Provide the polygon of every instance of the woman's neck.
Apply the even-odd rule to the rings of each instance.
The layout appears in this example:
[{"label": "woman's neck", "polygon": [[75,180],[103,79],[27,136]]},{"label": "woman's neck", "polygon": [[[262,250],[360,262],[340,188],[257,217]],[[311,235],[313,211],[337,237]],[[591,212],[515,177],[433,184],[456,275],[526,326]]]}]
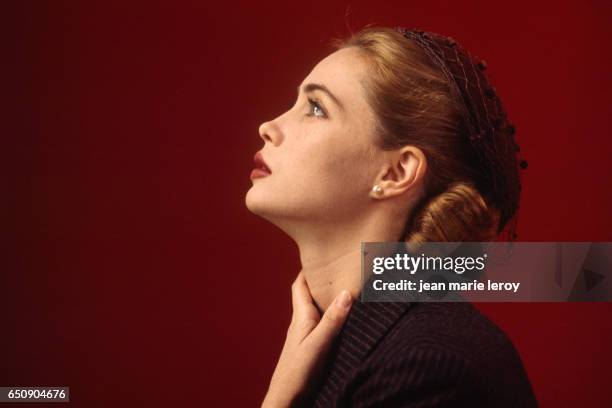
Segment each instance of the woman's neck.
[{"label": "woman's neck", "polygon": [[339,248],[335,251],[328,252],[329,248],[322,250],[327,256],[322,256],[318,257],[313,254],[313,248],[308,252],[314,255],[311,262],[306,262],[302,261],[302,272],[308,284],[312,296],[321,313],[327,309],[337,294],[344,290],[348,290],[354,300],[358,297],[361,289],[360,256],[360,243],[355,243],[351,249],[343,249]]},{"label": "woman's neck", "polygon": [[401,234],[403,226],[401,220],[386,217],[373,217],[369,220],[364,220],[360,223],[347,226],[335,225],[328,229],[317,227],[316,233],[306,234],[300,234],[299,239],[295,239],[299,249],[302,268],[302,272],[306,280],[315,303],[321,312],[325,311],[336,296],[343,290],[348,290],[355,300],[359,296],[362,286],[361,261],[361,242],[372,242],[396,241]]}]

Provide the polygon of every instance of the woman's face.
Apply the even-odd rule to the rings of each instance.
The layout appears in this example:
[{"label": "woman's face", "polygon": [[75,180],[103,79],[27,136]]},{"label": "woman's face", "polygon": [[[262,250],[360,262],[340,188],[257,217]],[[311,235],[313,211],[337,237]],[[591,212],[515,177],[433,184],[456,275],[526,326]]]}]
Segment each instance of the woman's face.
[{"label": "woman's face", "polygon": [[271,172],[268,176],[252,179],[253,184],[247,193],[245,200],[250,211],[272,221],[304,220],[310,222],[326,222],[341,223],[363,214],[371,200],[370,193],[382,164],[381,150],[375,145],[375,115],[366,101],[362,82],[367,76],[366,63],[355,48],[345,48],[331,54],[317,64],[301,84],[296,102],[292,108],[276,118],[261,125],[258,132],[265,143],[260,152]]}]

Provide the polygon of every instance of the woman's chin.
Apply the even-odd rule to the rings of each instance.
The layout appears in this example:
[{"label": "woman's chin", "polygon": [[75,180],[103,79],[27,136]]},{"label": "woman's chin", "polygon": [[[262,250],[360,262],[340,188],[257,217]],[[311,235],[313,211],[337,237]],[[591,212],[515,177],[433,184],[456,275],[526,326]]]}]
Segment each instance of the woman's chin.
[{"label": "woman's chin", "polygon": [[271,223],[280,227],[288,220],[292,220],[295,216],[288,207],[281,205],[270,200],[270,197],[260,193],[259,191],[255,191],[252,189],[247,192],[245,199],[245,205],[250,212],[266,220]]},{"label": "woman's chin", "polygon": [[245,204],[248,210],[255,214],[263,216],[266,212],[269,206],[265,197],[253,186],[248,191],[245,196]]}]

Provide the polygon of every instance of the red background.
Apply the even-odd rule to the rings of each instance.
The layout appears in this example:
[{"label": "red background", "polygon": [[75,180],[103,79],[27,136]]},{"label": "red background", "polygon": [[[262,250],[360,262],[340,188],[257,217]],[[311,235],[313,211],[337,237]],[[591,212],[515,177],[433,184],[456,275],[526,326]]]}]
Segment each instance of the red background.
[{"label": "red background", "polygon": [[[3,197],[5,230],[9,232],[0,281],[0,385],[69,385],[73,406],[208,406],[255,406],[260,403],[279,354],[290,315],[290,284],[299,268],[296,246],[278,229],[248,212],[244,204],[254,152],[263,144],[257,133],[258,125],[292,106],[296,87],[316,63],[328,53],[327,40],[368,23],[414,27],[449,34],[487,62],[492,79],[518,129],[517,138],[530,165],[524,176],[519,241],[612,241],[612,220],[609,44],[611,8],[608,1],[501,2],[479,1],[404,1],[393,2],[201,2],[15,1],[11,10],[2,11],[4,86],[3,176],[8,192]],[[597,406],[609,401],[612,333],[611,304],[488,304],[477,305],[509,334],[518,348],[542,406]]]}]

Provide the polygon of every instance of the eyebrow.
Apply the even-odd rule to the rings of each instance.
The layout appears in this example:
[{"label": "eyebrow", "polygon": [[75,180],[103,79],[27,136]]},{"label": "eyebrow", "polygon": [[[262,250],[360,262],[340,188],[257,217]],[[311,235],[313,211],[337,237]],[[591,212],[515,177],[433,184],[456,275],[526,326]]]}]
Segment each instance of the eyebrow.
[{"label": "eyebrow", "polygon": [[[316,90],[319,90],[327,94],[339,108],[344,109],[344,107],[337,97],[323,84],[311,83],[307,83],[303,88],[304,93],[312,92]],[[300,86],[298,85],[297,91],[300,92]]]}]

